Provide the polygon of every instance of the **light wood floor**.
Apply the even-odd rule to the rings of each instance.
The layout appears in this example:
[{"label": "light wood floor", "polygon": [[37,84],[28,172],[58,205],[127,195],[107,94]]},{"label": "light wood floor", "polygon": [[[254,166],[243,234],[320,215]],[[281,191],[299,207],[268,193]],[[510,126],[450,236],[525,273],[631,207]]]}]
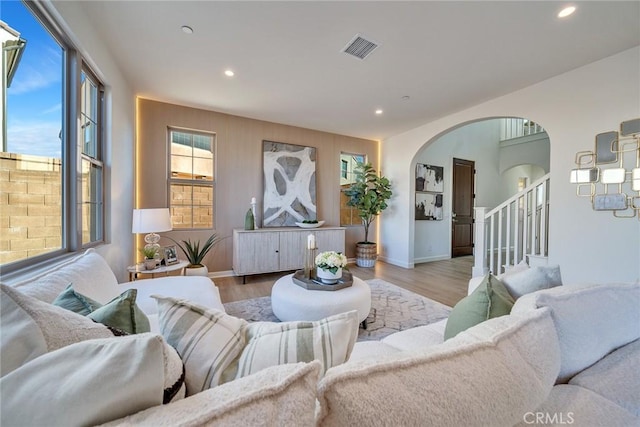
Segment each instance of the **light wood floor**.
[{"label": "light wood floor", "polygon": [[[449,306],[453,306],[466,295],[468,282],[471,277],[471,270],[473,263],[473,256],[468,256],[439,261],[417,264],[414,269],[406,269],[378,261],[374,268],[362,268],[350,263],[349,269],[352,274],[364,280],[376,278],[382,279],[406,289],[442,303]],[[265,296],[269,296],[273,285],[277,279],[288,273],[276,273],[248,276],[243,286],[241,277],[223,277],[214,279],[215,284],[219,288],[221,297],[223,303]]]}]

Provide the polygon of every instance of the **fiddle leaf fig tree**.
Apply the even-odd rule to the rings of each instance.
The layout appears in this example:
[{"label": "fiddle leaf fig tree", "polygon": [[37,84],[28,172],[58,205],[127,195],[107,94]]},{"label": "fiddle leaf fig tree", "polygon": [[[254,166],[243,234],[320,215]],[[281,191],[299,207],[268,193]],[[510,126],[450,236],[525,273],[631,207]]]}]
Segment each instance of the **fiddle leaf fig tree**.
[{"label": "fiddle leaf fig tree", "polygon": [[368,239],[369,228],[371,224],[380,213],[388,207],[387,202],[392,197],[391,184],[389,179],[383,176],[379,175],[370,163],[358,162],[354,169],[355,181],[345,192],[348,198],[347,205],[356,208],[364,226],[365,235],[365,239],[363,243],[371,243]]}]

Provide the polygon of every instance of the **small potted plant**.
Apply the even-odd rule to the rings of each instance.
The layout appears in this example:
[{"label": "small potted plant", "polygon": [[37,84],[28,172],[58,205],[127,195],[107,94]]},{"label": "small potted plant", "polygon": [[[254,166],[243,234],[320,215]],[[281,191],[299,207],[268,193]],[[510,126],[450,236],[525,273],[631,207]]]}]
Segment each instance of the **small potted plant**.
[{"label": "small potted plant", "polygon": [[319,253],[315,259],[316,268],[317,266],[316,277],[322,282],[328,284],[335,284],[342,276],[342,270],[347,268],[347,258],[343,253],[332,251],[328,251]]},{"label": "small potted plant", "polygon": [[144,255],[144,264],[146,270],[152,270],[156,268],[156,260],[155,258],[158,252],[158,248],[153,246],[146,246],[139,251]]},{"label": "small potted plant", "polygon": [[208,270],[206,266],[202,264],[203,259],[219,240],[215,233],[208,238],[202,246],[200,246],[200,241],[196,240],[191,243],[191,239],[183,240],[179,242],[167,237],[171,240],[179,247],[186,257],[189,264],[185,269],[185,275],[190,276],[196,276],[194,275],[205,276],[208,274]]},{"label": "small potted plant", "polygon": [[378,175],[376,171],[370,163],[366,163],[358,162],[354,170],[355,178],[355,182],[344,192],[348,198],[347,205],[355,207],[364,226],[364,241],[358,242],[356,246],[356,264],[361,267],[374,267],[377,256],[377,244],[368,240],[369,230],[370,225],[380,213],[388,207],[387,202],[392,197],[391,184],[388,178]]}]

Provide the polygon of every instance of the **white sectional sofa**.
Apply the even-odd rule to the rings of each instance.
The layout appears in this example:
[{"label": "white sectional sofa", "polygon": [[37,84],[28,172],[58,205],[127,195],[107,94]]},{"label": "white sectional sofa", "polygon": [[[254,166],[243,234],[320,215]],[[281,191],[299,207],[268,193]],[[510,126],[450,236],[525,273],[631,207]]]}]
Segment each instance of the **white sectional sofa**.
[{"label": "white sectional sofa", "polygon": [[[353,425],[392,426],[403,425],[474,426],[529,425],[533,424],[591,426],[628,426],[640,424],[640,284],[610,284],[590,286],[563,286],[539,291],[519,297],[510,315],[488,320],[442,342],[446,321],[395,333],[378,342],[357,342],[347,362],[329,369],[321,378],[320,362],[279,365],[167,404],[152,396],[126,410],[108,400],[133,390],[131,400],[144,393],[133,386],[136,378],[155,378],[137,371],[111,375],[120,392],[97,398],[87,391],[87,396],[76,403],[65,399],[64,389],[59,389],[50,409],[50,425],[75,423],[56,422],[57,412],[73,411],[77,407],[87,408],[96,401],[104,400],[97,410],[101,416],[85,418],[83,424],[175,426],[218,425],[344,426]],[[176,277],[145,280],[119,285],[100,256],[90,252],[27,283],[18,284],[15,289],[49,303],[70,283],[99,302],[107,302],[114,294],[133,287],[137,288],[139,305],[151,320],[158,315],[154,300],[145,300],[152,294],[165,294],[193,300],[203,305],[223,310],[217,289],[209,279]],[[37,386],[10,374],[0,379],[0,393],[13,399],[3,400],[0,414],[2,426],[20,425],[14,416],[27,407],[39,412],[47,404],[35,394],[10,392],[7,388],[23,382],[26,391]],[[172,349],[157,345],[154,334],[143,334],[141,341],[149,348],[165,353],[164,372],[160,362],[159,369],[166,388]],[[69,346],[37,357],[26,365],[45,357],[56,361],[54,356]],[[96,387],[105,380],[96,373]],[[42,380],[43,376],[33,374],[34,381]],[[122,337],[106,339],[117,343]]]}]

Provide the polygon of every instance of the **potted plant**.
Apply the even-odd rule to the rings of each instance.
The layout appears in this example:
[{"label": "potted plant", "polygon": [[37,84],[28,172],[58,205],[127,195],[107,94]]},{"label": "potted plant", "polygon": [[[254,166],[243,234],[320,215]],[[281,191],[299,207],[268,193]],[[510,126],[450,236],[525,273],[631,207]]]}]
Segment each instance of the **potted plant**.
[{"label": "potted plant", "polygon": [[377,256],[377,244],[368,240],[369,228],[371,224],[380,213],[388,207],[387,202],[390,198],[392,194],[390,181],[386,177],[379,175],[370,163],[358,162],[354,169],[355,181],[345,192],[348,198],[347,205],[355,207],[363,223],[365,235],[364,241],[357,243],[356,250],[356,264],[361,267],[373,267]]},{"label": "potted plant", "polygon": [[205,276],[208,274],[208,270],[206,266],[202,264],[203,259],[219,240],[216,234],[214,232],[201,247],[200,245],[200,241],[192,241],[189,239],[179,242],[171,238],[167,237],[175,243],[179,247],[186,257],[189,264],[185,269],[185,275],[190,276],[198,275]]},{"label": "potted plant", "polygon": [[348,261],[346,256],[340,252],[330,251],[322,252],[315,258],[315,263],[317,268],[316,275],[323,283],[330,284],[335,284],[342,276],[342,270],[347,268],[347,263]]},{"label": "potted plant", "polygon": [[156,268],[156,260],[155,258],[158,252],[158,248],[153,246],[146,246],[139,251],[144,255],[144,264],[146,270],[152,270]]}]

